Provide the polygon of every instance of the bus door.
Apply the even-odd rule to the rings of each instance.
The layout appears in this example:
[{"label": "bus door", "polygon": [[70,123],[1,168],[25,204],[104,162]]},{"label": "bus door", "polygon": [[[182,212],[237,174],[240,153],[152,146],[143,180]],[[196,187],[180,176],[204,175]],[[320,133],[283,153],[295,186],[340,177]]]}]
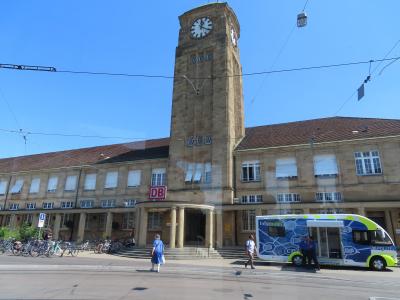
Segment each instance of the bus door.
[{"label": "bus door", "polygon": [[340,227],[343,227],[343,223],[340,221],[308,221],[307,225],[309,228],[310,234],[314,239],[317,244],[317,256],[321,258],[328,259],[342,259],[342,247],[340,231]]}]

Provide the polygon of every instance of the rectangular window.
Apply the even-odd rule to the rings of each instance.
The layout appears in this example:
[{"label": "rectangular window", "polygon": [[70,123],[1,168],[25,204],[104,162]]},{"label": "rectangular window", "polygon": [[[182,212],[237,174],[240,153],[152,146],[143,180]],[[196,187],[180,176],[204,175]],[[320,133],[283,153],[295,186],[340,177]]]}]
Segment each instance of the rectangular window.
[{"label": "rectangular window", "polygon": [[254,231],[255,229],[255,210],[245,210],[243,211],[242,212],[242,230],[245,231]]},{"label": "rectangular window", "polygon": [[135,214],[134,212],[130,212],[128,213],[124,213],[123,216],[122,220],[121,229],[131,229],[135,227]]},{"label": "rectangular window", "polygon": [[370,243],[368,235],[368,231],[354,230],[352,232],[353,238],[353,242],[359,244],[368,244]]},{"label": "rectangular window", "polygon": [[262,195],[243,195],[241,198],[241,203],[245,204],[252,203],[262,203],[263,201]]},{"label": "rectangular window", "polygon": [[115,207],[116,201],[117,200],[102,200],[101,203],[101,207],[104,208],[110,208]]},{"label": "rectangular window", "polygon": [[325,177],[337,176],[338,172],[337,164],[335,155],[327,154],[329,155],[318,155],[314,156],[314,175],[317,177]]},{"label": "rectangular window", "polygon": [[196,164],[195,165],[195,171],[193,179],[193,182],[197,183],[201,181],[201,179],[203,171],[203,164],[199,163],[198,163]]},{"label": "rectangular window", "polygon": [[148,226],[149,230],[156,230],[161,228],[161,213],[159,212],[149,212],[148,215]]},{"label": "rectangular window", "polygon": [[52,202],[43,202],[43,209],[52,209],[54,205],[54,203]]},{"label": "rectangular window", "polygon": [[133,199],[129,199],[124,202],[125,207],[135,207],[137,202],[138,201]]},{"label": "rectangular window", "polygon": [[276,162],[276,178],[296,178],[297,176],[297,170],[296,159],[294,158],[283,158],[281,159],[277,159]]},{"label": "rectangular window", "polygon": [[291,203],[300,202],[301,200],[300,195],[296,193],[278,193],[277,196],[278,203]]},{"label": "rectangular window", "polygon": [[80,207],[83,208],[92,208],[94,203],[94,201],[92,200],[81,200],[80,203]]},{"label": "rectangular window", "polygon": [[141,176],[141,170],[130,170],[128,173],[128,187],[136,187],[140,186]]},{"label": "rectangular window", "polygon": [[68,225],[71,225],[71,221],[73,225],[74,215],[75,214],[62,214],[61,217],[61,227],[64,228],[68,228]]},{"label": "rectangular window", "polygon": [[84,190],[88,191],[95,190],[96,188],[96,179],[97,175],[95,174],[87,174],[85,177],[84,186]]},{"label": "rectangular window", "polygon": [[56,192],[57,188],[58,181],[58,177],[56,176],[51,176],[48,181],[48,184],[47,191],[52,193],[55,192]]},{"label": "rectangular window", "polygon": [[7,181],[5,180],[0,180],[0,195],[5,195],[7,187]]},{"label": "rectangular window", "polygon": [[152,172],[151,182],[151,186],[165,186],[166,184],[166,169],[164,168],[159,168],[157,169],[153,169]]},{"label": "rectangular window", "polygon": [[38,193],[40,189],[40,178],[33,178],[31,182],[31,183],[29,191],[30,194]]},{"label": "rectangular window", "polygon": [[18,210],[19,208],[19,203],[10,203],[9,206],[9,210]]},{"label": "rectangular window", "polygon": [[195,164],[191,163],[188,163],[186,169],[185,182],[188,183],[192,182],[194,170]]},{"label": "rectangular window", "polygon": [[23,217],[23,223],[27,224],[31,224],[32,226],[33,219],[33,215],[31,214],[25,214]]},{"label": "rectangular window", "polygon": [[315,194],[315,198],[317,202],[341,202],[342,200],[342,194],[339,192],[318,192]]},{"label": "rectangular window", "polygon": [[106,214],[100,214],[98,217],[98,222],[97,226],[98,228],[103,230],[105,228],[106,222]]},{"label": "rectangular window", "polygon": [[61,208],[64,209],[69,209],[74,207],[74,202],[70,201],[65,201],[61,202]]},{"label": "rectangular window", "polygon": [[242,165],[242,171],[241,178],[243,182],[260,181],[260,165],[258,161],[254,161],[252,162],[243,162]]},{"label": "rectangular window", "polygon": [[369,151],[365,152],[355,152],[354,154],[355,158],[356,170],[357,175],[367,175],[382,174],[382,170],[380,161],[379,152],[377,151]]},{"label": "rectangular window", "polygon": [[67,176],[65,184],[65,191],[75,191],[77,182],[77,176],[75,175],[69,175],[71,176]]},{"label": "rectangular window", "polygon": [[113,171],[111,172],[107,172],[105,182],[104,188],[108,189],[112,189],[117,187],[118,183],[118,173],[117,171]]},{"label": "rectangular window", "polygon": [[211,183],[212,179],[212,170],[211,163],[205,163],[204,170],[205,174],[204,175],[204,183],[208,183],[207,184]]},{"label": "rectangular window", "polygon": [[23,187],[24,180],[22,179],[16,179],[15,183],[14,184],[11,189],[11,193],[13,194],[17,194],[22,192],[21,191]]},{"label": "rectangular window", "polygon": [[36,203],[34,202],[30,203],[26,203],[26,209],[29,210],[34,210],[36,207]]},{"label": "rectangular window", "polygon": [[322,214],[340,214],[344,213],[344,210],[339,208],[328,208],[326,209],[321,209],[317,210],[317,213]]}]

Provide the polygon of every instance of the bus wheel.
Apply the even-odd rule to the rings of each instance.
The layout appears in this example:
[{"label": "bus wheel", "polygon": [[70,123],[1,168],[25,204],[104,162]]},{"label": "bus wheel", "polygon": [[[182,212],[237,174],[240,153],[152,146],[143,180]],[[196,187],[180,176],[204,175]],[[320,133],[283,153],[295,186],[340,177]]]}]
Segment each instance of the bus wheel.
[{"label": "bus wheel", "polygon": [[378,256],[373,258],[372,258],[370,262],[370,266],[372,270],[377,271],[381,271],[385,270],[386,266],[386,262],[382,257]]},{"label": "bus wheel", "polygon": [[297,267],[302,266],[303,258],[301,255],[294,255],[292,259],[292,261],[293,265]]}]

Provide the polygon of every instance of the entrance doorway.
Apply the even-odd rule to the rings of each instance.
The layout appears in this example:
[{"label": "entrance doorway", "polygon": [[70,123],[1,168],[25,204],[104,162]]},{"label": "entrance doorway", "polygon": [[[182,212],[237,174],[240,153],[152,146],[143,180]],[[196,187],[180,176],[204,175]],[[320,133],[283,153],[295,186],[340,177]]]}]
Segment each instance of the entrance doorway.
[{"label": "entrance doorway", "polygon": [[338,259],[342,259],[341,243],[340,236],[340,229],[336,227],[311,227],[311,235],[314,239],[317,244],[317,256],[323,258]]},{"label": "entrance doorway", "polygon": [[185,209],[185,245],[200,246],[204,246],[205,232],[206,217],[204,213],[200,210],[190,209]]}]

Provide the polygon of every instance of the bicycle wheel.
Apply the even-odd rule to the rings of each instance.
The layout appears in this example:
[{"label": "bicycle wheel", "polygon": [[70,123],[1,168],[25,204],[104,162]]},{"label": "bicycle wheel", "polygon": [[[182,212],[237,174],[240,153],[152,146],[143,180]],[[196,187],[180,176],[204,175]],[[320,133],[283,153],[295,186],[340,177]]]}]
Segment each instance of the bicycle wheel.
[{"label": "bicycle wheel", "polygon": [[32,257],[37,257],[39,256],[39,252],[40,252],[38,248],[36,247],[32,247],[32,248],[29,253]]},{"label": "bicycle wheel", "polygon": [[78,249],[72,249],[70,250],[71,256],[73,256],[74,257],[78,255],[79,251]]}]

